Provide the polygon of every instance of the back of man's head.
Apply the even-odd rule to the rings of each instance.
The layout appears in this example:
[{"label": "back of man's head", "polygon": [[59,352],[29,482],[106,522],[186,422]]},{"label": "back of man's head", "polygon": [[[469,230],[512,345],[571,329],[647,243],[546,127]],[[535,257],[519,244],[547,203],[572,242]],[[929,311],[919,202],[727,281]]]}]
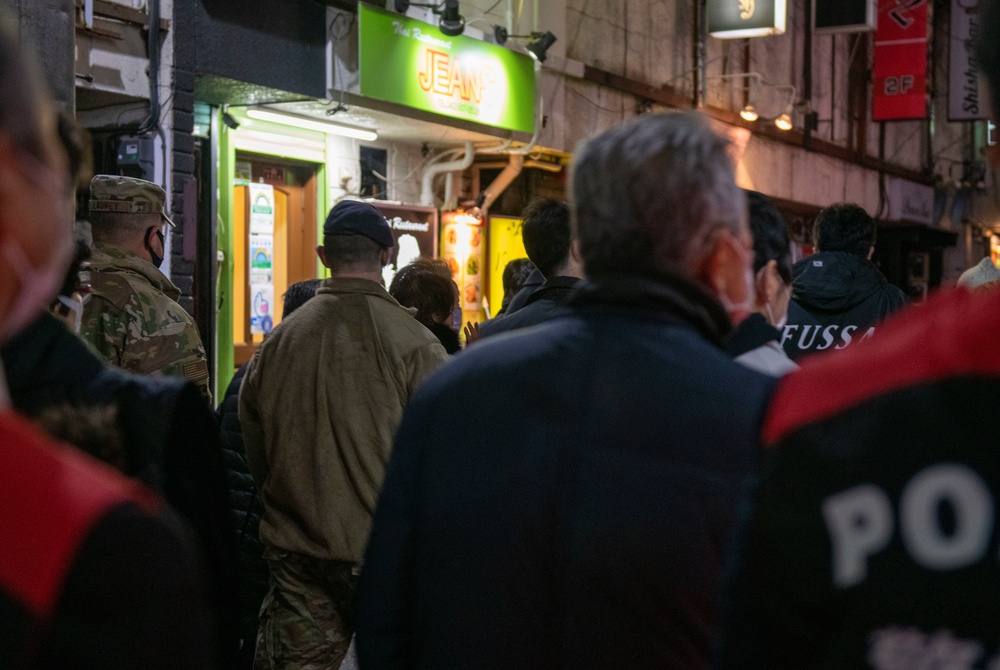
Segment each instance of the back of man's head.
[{"label": "back of man's head", "polygon": [[522,232],[525,249],[529,258],[543,275],[547,278],[555,276],[566,263],[570,254],[571,231],[569,210],[566,203],[550,198],[537,198],[529,204],[522,214],[523,224]]},{"label": "back of man's head", "polygon": [[324,262],[334,275],[341,273],[379,273],[385,264],[387,256],[386,252],[394,246],[391,228],[383,215],[373,206],[367,203],[345,200],[332,207],[324,226]]},{"label": "back of man's head", "polygon": [[748,205],[749,223],[754,242],[754,259],[753,268],[755,273],[772,260],[776,262],[778,272],[785,284],[790,284],[792,280],[792,268],[790,240],[786,223],[783,217],[768,197],[756,191],[746,191]]},{"label": "back of man's head", "polygon": [[692,279],[700,262],[710,250],[721,228],[737,234],[744,226],[746,207],[743,192],[735,185],[733,164],[729,152],[729,141],[712,131],[704,117],[694,113],[672,113],[643,116],[610,130],[585,143],[577,152],[572,179],[574,220],[587,276],[595,277],[612,272],[655,277],[677,272]]},{"label": "back of man's head", "polygon": [[818,252],[844,252],[867,258],[876,240],[876,225],[874,220],[863,208],[854,204],[845,203],[833,205],[822,210],[815,220],[814,243]]}]

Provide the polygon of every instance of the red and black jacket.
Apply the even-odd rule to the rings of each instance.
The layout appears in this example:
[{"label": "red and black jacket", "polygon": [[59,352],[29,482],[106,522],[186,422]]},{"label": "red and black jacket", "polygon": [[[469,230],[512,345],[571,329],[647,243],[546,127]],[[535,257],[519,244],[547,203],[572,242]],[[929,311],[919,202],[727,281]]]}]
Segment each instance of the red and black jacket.
[{"label": "red and black jacket", "polygon": [[23,420],[11,414],[0,414],[0,583],[0,668],[210,668],[212,641],[201,573],[174,526],[158,514],[159,503],[151,492],[73,449],[52,445]]},{"label": "red and black jacket", "polygon": [[1000,498],[1000,446],[994,409],[1000,394],[1000,293],[984,296],[958,291],[946,293],[887,322],[879,337],[844,352],[816,357],[778,386],[765,426],[765,441],[770,445],[734,560],[719,668],[896,668],[933,660],[927,667],[987,668],[1000,659],[1000,539],[996,506]]}]

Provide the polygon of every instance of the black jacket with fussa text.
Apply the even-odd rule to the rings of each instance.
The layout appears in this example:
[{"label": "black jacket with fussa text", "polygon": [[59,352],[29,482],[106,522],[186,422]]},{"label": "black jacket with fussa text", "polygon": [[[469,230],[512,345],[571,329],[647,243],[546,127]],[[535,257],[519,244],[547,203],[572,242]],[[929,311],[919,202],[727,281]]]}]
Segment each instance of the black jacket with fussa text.
[{"label": "black jacket with fussa text", "polygon": [[783,330],[781,344],[792,360],[817,352],[843,349],[855,342],[872,337],[877,325],[893,312],[904,306],[906,299],[902,291],[888,282],[875,265],[869,260],[847,252],[820,252],[798,262],[793,269],[792,297],[788,310],[788,321]]}]

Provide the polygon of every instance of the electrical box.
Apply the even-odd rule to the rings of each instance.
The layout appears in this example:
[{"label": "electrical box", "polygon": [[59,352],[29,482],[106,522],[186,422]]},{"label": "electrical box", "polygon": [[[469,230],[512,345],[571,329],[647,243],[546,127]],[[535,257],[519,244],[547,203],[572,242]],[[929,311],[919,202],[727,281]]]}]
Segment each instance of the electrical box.
[{"label": "electrical box", "polygon": [[151,181],[155,181],[155,152],[154,141],[152,137],[125,136],[120,138],[117,150],[117,167],[122,175]]}]

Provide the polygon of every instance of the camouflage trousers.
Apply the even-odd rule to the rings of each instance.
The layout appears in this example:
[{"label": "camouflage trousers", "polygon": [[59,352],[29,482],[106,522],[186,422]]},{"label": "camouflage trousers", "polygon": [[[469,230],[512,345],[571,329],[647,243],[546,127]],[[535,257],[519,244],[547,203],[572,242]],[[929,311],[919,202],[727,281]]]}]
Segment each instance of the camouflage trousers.
[{"label": "camouflage trousers", "polygon": [[270,569],[270,588],[262,604],[253,670],[338,670],[345,657],[354,632],[357,579],[353,563],[317,559],[297,554],[271,551],[267,556]]}]

